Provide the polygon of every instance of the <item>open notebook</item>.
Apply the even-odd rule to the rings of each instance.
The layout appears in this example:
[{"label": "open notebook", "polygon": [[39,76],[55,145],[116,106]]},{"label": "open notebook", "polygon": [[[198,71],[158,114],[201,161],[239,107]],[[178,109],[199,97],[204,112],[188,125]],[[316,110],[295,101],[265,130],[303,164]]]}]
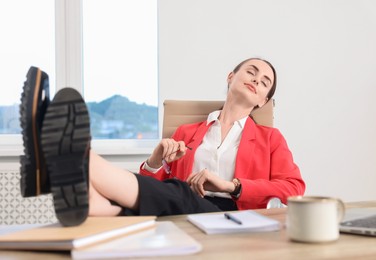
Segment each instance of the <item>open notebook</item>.
[{"label": "open notebook", "polygon": [[361,235],[376,236],[376,207],[368,208],[353,208],[347,209],[345,215],[344,220],[340,223],[339,227],[341,232]]}]

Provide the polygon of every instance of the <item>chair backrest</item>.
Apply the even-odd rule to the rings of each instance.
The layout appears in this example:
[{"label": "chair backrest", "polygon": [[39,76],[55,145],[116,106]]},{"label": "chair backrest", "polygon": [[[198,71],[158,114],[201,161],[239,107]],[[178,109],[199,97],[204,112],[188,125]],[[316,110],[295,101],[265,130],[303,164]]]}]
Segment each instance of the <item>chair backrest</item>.
[{"label": "chair backrest", "polygon": [[[164,100],[164,112],[163,125],[162,138],[170,138],[179,125],[181,125],[203,121],[207,119],[208,114],[216,110],[219,110],[223,107],[224,101],[203,101],[181,100]],[[274,98],[268,102],[261,108],[255,110],[251,113],[254,119],[258,124],[268,126],[273,126],[273,121],[274,117],[273,113],[274,105]]]}]

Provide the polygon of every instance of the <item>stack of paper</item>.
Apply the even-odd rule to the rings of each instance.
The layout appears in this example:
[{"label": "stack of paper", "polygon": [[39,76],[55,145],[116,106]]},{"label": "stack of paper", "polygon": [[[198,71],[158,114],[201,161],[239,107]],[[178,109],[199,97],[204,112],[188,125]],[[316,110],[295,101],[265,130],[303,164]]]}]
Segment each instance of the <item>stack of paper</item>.
[{"label": "stack of paper", "polygon": [[86,246],[116,238],[127,234],[131,234],[145,230],[149,228],[155,227],[155,216],[135,217],[89,217],[82,225],[71,227],[64,227],[59,224],[48,225],[14,232],[6,233],[0,236],[0,249],[20,249],[43,250],[69,250]]},{"label": "stack of paper", "polygon": [[[188,220],[206,233],[209,234],[227,233],[248,232],[255,232],[276,231],[280,229],[281,225],[279,221],[269,218],[251,210],[223,213],[195,214],[188,215]],[[229,214],[226,218],[225,214]]]}]

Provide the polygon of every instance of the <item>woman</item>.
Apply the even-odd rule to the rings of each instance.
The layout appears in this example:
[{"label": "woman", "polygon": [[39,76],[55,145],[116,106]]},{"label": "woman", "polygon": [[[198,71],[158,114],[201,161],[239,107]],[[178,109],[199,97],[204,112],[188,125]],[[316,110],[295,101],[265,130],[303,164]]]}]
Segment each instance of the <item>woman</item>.
[{"label": "woman", "polygon": [[[171,139],[164,139],[160,142],[151,155],[140,167],[140,174],[164,181],[170,184],[186,181],[192,191],[202,198],[211,202],[222,210],[227,210],[265,208],[268,201],[273,197],[278,197],[286,204],[288,196],[304,194],[305,184],[301,177],[299,169],[294,162],[292,155],[281,133],[276,129],[255,124],[254,120],[249,116],[252,110],[261,107],[272,98],[276,87],[276,73],[270,62],[254,58],[242,61],[228,76],[228,94],[222,110],[211,113],[206,121],[179,127]],[[92,185],[92,191],[99,191],[98,199],[115,201],[117,205],[112,205],[115,213],[119,211],[114,208],[119,206],[136,209],[139,202],[137,196],[140,191],[135,190],[138,186],[133,177],[127,177],[103,160],[91,155],[97,165],[90,169],[90,178]],[[105,188],[102,172],[111,172],[113,181]],[[180,210],[170,211],[166,214],[174,214],[187,213]],[[129,197],[129,194],[135,194],[133,198],[125,202],[124,198]],[[128,188],[124,189],[124,183],[132,183]],[[122,181],[116,181],[119,175],[124,176]],[[183,200],[184,196],[178,196],[178,201]],[[216,210],[208,206],[208,211]],[[152,184],[149,189],[154,189]],[[158,196],[158,192],[152,194]],[[196,212],[202,212],[201,208]]]},{"label": "woman", "polygon": [[[150,157],[141,166],[140,174],[135,174],[115,166],[90,150],[90,132],[89,115],[84,101],[79,93],[73,89],[65,88],[58,91],[51,102],[45,102],[39,97],[43,96],[39,68],[29,71],[22,96],[21,113],[25,153],[25,158],[21,159],[21,186],[26,190],[30,190],[28,196],[39,196],[39,190],[53,194],[56,216],[63,225],[77,225],[86,219],[88,214],[94,216],[129,215],[164,215],[264,208],[271,197],[279,197],[285,204],[288,196],[304,194],[305,185],[284,138],[278,130],[274,128],[257,125],[250,116],[251,111],[262,106],[272,98],[276,87],[276,72],[270,63],[260,59],[252,58],[242,62],[227,76],[228,94],[222,110],[211,113],[206,121],[179,127],[171,139],[163,139],[157,146]],[[36,108],[38,113],[27,114],[28,106]],[[37,122],[42,122],[42,127],[38,126]],[[41,105],[46,103],[47,110]],[[29,128],[30,124],[38,127]]]},{"label": "woman", "polygon": [[[298,168],[294,163],[292,156],[283,137],[277,129],[256,125],[249,115],[255,109],[261,107],[273,97],[276,87],[276,74],[274,68],[269,62],[259,59],[251,58],[240,63],[228,76],[228,95],[222,111],[216,111],[210,114],[207,121],[194,124],[181,126],[174,134],[171,139],[162,140],[148,159],[141,167],[140,173],[161,180],[175,177],[188,182],[194,191],[202,197],[214,202],[225,210],[259,208],[264,208],[271,197],[278,197],[285,203],[288,196],[296,194],[303,194],[305,187]],[[170,161],[171,174],[162,167],[162,162]],[[236,192],[231,194],[235,186],[237,186]],[[187,151],[186,145],[193,149]],[[213,189],[217,192],[209,192]]]}]

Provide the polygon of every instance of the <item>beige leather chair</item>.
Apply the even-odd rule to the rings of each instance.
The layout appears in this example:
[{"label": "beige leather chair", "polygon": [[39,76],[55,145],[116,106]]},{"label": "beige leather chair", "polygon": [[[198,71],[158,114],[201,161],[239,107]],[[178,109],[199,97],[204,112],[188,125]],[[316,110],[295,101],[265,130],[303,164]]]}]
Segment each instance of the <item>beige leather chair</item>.
[{"label": "beige leather chair", "polygon": [[[162,138],[170,138],[178,126],[185,124],[199,122],[206,120],[209,113],[222,108],[224,101],[203,101],[181,100],[165,100],[164,105],[164,114],[163,123]],[[274,117],[273,113],[274,105],[274,98],[268,102],[261,108],[255,110],[251,113],[255,121],[259,124],[267,126],[273,126],[273,121]]]}]

